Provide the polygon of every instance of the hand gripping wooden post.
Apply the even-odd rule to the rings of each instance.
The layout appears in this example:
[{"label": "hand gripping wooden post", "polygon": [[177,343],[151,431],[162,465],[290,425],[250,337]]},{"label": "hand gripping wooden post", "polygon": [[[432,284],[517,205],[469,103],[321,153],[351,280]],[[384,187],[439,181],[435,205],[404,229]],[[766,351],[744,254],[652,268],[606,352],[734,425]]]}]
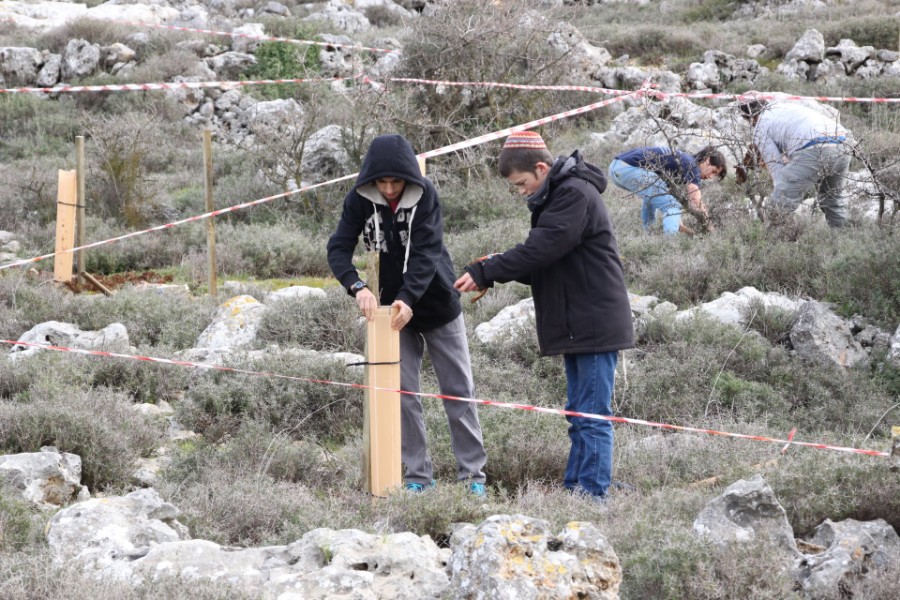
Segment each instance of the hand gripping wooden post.
[{"label": "hand gripping wooden post", "polygon": [[58,177],[57,219],[54,265],[54,281],[62,283],[68,283],[72,281],[74,257],[71,251],[74,247],[77,188],[77,178],[75,170],[67,171],[59,170]]}]

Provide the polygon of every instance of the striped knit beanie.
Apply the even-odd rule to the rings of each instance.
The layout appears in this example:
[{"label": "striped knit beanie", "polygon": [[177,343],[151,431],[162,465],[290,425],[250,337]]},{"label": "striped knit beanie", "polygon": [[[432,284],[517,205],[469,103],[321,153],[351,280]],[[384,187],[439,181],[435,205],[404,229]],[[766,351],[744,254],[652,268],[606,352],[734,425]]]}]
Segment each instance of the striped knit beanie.
[{"label": "striped knit beanie", "polygon": [[548,150],[543,138],[537,133],[532,131],[523,131],[514,133],[507,137],[502,149],[504,150],[513,149]]}]

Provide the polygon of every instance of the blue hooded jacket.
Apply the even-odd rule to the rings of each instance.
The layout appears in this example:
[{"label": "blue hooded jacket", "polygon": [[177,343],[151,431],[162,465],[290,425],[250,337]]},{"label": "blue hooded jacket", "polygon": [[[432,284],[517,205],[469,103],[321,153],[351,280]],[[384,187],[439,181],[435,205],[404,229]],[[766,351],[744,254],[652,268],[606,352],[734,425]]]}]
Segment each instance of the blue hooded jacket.
[{"label": "blue hooded jacket", "polygon": [[[362,233],[366,251],[380,251],[379,296],[381,305],[388,305],[400,299],[413,309],[413,316],[408,326],[424,331],[449,323],[461,313],[460,294],[453,286],[456,277],[449,253],[443,242],[443,225],[440,203],[432,183],[422,175],[413,148],[405,138],[399,135],[384,135],[375,138],[369,147],[353,190],[345,197],[341,219],[327,246],[329,266],[337,279],[347,290],[361,278],[352,263],[353,254]],[[395,178],[403,180],[406,184],[395,213],[378,190],[375,181],[381,178]]]}]

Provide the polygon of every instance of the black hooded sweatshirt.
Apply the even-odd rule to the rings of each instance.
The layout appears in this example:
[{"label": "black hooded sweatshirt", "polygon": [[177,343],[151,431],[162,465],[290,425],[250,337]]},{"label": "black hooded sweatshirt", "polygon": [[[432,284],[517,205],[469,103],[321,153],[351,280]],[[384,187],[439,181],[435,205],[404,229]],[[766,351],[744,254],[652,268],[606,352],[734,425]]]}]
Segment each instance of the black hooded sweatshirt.
[{"label": "black hooded sweatshirt", "polygon": [[497,282],[520,281],[531,285],[535,306],[538,339],[542,353],[550,355],[606,352],[634,347],[633,328],[629,299],[611,221],[601,196],[606,187],[606,177],[598,168],[583,161],[578,151],[569,156],[556,159],[541,189],[528,199],[532,229],[524,242],[483,262],[471,265],[466,268],[481,289]]},{"label": "black hooded sweatshirt", "polygon": [[[413,148],[405,138],[399,135],[384,135],[375,138],[369,147],[353,190],[345,197],[342,214],[335,232],[330,238],[327,246],[329,267],[346,290],[361,279],[352,262],[353,254],[362,232],[366,251],[380,250],[379,284],[381,288],[379,297],[381,305],[389,305],[399,299],[411,307],[413,314],[409,326],[420,331],[426,331],[449,323],[461,313],[460,294],[453,286],[455,274],[449,253],[443,242],[443,225],[440,203],[432,183],[422,175]],[[403,180],[406,184],[395,213],[378,190],[375,181],[381,178],[395,178]]]}]

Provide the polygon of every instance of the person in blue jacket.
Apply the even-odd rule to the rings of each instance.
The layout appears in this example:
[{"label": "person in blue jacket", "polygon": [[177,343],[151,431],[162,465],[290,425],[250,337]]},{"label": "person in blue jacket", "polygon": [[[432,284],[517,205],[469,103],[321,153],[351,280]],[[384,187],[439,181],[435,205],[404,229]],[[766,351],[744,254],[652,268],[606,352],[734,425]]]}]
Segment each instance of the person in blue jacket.
[{"label": "person in blue jacket", "polygon": [[[641,217],[645,231],[655,224],[657,211],[663,214],[662,225],[664,234],[675,234],[679,231],[690,234],[694,232],[682,224],[681,214],[686,211],[675,195],[683,195],[691,211],[696,215],[705,229],[710,230],[708,212],[702,200],[700,188],[701,180],[716,178],[722,179],[727,173],[727,164],[723,155],[712,146],[707,146],[695,155],[665,147],[639,147],[617,155],[609,166],[610,177],[617,186],[637,195],[642,201]],[[683,192],[672,193],[676,186],[685,188]]]},{"label": "person in blue jacket", "polygon": [[[443,395],[474,398],[475,393],[465,326],[458,291],[454,289],[455,272],[444,241],[441,207],[435,188],[421,173],[414,150],[408,140],[398,134],[375,137],[368,149],[354,187],[345,197],[341,218],[327,245],[328,261],[334,276],[355,300],[364,316],[372,320],[379,304],[390,305],[397,310],[391,326],[400,332],[401,390],[420,392],[419,375],[426,347]],[[466,482],[475,496],[484,496],[486,454],[475,403],[444,399],[443,404],[449,423],[452,449],[456,458],[458,480]],[[434,485],[432,461],[428,453],[422,402],[417,395],[401,394],[401,455],[405,466],[405,488],[417,493]],[[379,290],[370,290],[351,262],[361,234],[367,251],[380,252]]]},{"label": "person in blue jacket", "polygon": [[[542,355],[563,355],[567,382],[567,411],[612,416],[611,399],[619,350],[634,347],[632,315],[613,227],[601,195],[607,184],[602,170],[584,161],[578,151],[554,159],[540,135],[527,131],[509,135],[499,156],[500,172],[526,200],[531,216],[531,229],[525,241],[505,251],[468,265],[454,286],[464,292],[487,289],[497,282],[519,281],[532,286],[538,341]],[[613,426],[609,420],[569,416],[571,445],[563,481],[564,488],[598,499],[605,497],[611,484],[613,445]]]}]

